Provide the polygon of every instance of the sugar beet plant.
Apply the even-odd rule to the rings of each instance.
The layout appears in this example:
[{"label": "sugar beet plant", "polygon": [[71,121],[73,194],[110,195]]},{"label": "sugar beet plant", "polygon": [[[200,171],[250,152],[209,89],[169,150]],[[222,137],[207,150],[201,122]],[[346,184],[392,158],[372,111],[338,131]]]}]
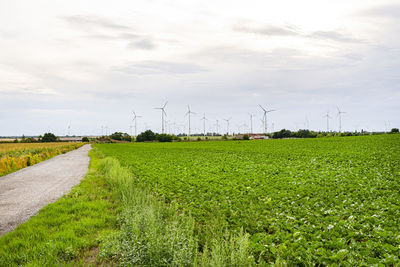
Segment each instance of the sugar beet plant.
[{"label": "sugar beet plant", "polygon": [[210,241],[215,234],[216,223],[231,233],[238,233],[243,230],[250,235],[251,251],[258,264],[321,265],[341,264],[350,265],[369,265],[374,264],[395,265],[400,264],[400,136],[396,135],[371,136],[321,139],[213,142],[120,144],[98,145],[99,149],[105,154],[116,158],[124,166],[129,168],[137,185],[148,189],[160,200],[178,207],[183,212],[189,213],[194,217],[200,248],[210,246]]}]

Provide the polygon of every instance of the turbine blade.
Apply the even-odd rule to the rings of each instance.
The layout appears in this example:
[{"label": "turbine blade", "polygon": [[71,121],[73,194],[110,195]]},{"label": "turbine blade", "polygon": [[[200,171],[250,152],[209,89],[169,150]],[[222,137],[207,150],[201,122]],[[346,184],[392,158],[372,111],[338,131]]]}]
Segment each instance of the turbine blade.
[{"label": "turbine blade", "polygon": [[166,101],[163,107],[164,108],[165,108],[168,102],[169,101]]},{"label": "turbine blade", "polygon": [[259,107],[265,112],[267,111],[259,104]]}]

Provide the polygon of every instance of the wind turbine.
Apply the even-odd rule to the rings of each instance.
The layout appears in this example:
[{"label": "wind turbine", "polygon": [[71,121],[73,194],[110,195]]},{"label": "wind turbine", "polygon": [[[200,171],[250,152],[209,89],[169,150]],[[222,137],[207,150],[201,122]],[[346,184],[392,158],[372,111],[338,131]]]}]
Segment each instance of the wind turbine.
[{"label": "wind turbine", "polygon": [[327,111],[326,115],[323,116],[324,119],[326,116],[327,124],[327,132],[329,132],[329,119],[333,117],[330,117],[329,115],[329,111]]},{"label": "wind turbine", "polygon": [[304,123],[305,129],[309,130],[309,121],[307,115],[305,119],[305,125]]},{"label": "wind turbine", "polygon": [[162,133],[164,133],[164,115],[167,116],[166,111],[165,113],[165,108],[168,102],[167,100],[164,105],[162,106],[164,107],[154,108],[156,109],[160,109],[162,114]]},{"label": "wind turbine", "polygon": [[225,120],[227,123],[227,135],[229,135],[229,121],[233,118],[228,118],[230,119],[222,119]]},{"label": "wind turbine", "polygon": [[135,137],[137,137],[137,118],[141,118],[143,116],[137,116],[135,112],[136,111],[133,111],[134,117],[133,115],[133,120],[135,123]]},{"label": "wind turbine", "polygon": [[191,119],[190,121],[191,114],[196,114],[196,113],[191,111],[190,108],[189,104],[188,106],[187,104],[188,109],[187,114],[186,112],[185,116],[188,116],[189,127],[188,128],[188,138],[190,138],[191,128]]},{"label": "wind turbine", "polygon": [[260,105],[258,106],[263,110],[264,114],[263,115],[263,119],[264,133],[267,133],[267,113],[269,113],[277,110],[268,110],[264,108]]},{"label": "wind turbine", "polygon": [[341,133],[341,125],[342,127],[341,122],[341,114],[347,113],[342,111],[337,107],[338,113],[337,112],[337,117],[339,117],[339,133]]},{"label": "wind turbine", "polygon": [[385,131],[386,133],[389,132],[390,126],[390,122],[385,120],[384,122],[385,126]]},{"label": "wind turbine", "polygon": [[253,132],[253,117],[256,116],[250,113],[249,114],[250,118],[251,132],[252,134]]},{"label": "wind turbine", "polygon": [[206,136],[205,123],[206,119],[207,120],[205,116],[205,113],[204,113],[202,118],[200,119],[203,120],[203,132],[204,136]]},{"label": "wind turbine", "polygon": [[72,135],[71,134],[71,121],[68,126],[68,136]]},{"label": "wind turbine", "polygon": [[215,123],[216,127],[216,133],[219,134],[219,122],[220,121],[216,120],[216,125]]},{"label": "wind turbine", "polygon": [[247,125],[245,121],[241,126],[242,128],[243,126],[243,133],[245,134],[248,126]]}]

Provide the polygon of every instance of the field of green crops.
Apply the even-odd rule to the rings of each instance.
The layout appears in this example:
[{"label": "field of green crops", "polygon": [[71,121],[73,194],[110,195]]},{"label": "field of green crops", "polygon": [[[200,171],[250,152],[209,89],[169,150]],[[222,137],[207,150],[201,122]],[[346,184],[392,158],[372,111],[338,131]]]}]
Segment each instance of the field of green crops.
[{"label": "field of green crops", "polygon": [[352,265],[375,264],[396,265],[400,263],[400,135],[382,135],[376,136],[284,140],[187,142],[169,143],[96,144],[105,155],[116,158],[134,174],[135,182],[150,189],[159,199],[178,206],[180,210],[190,212],[196,221],[200,244],[206,244],[207,232],[213,224],[218,224],[233,233],[238,233],[241,229],[250,234],[251,248],[256,261],[269,263],[284,262],[288,264],[339,264]]}]

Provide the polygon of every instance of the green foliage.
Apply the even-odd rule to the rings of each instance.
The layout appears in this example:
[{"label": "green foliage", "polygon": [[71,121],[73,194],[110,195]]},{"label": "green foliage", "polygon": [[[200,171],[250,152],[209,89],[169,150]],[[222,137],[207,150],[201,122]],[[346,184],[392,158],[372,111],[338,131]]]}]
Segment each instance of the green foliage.
[{"label": "green foliage", "polygon": [[[236,141],[228,142],[198,142],[129,144],[121,145],[97,145],[105,155],[113,156],[134,173],[132,188],[147,188],[158,199],[175,206],[185,214],[190,213],[196,221],[199,243],[202,248],[213,248],[213,238],[221,235],[221,228],[213,228],[216,224],[228,229],[230,233],[248,232],[252,255],[260,264],[273,265],[358,265],[398,265],[400,248],[400,199],[398,195],[400,188],[400,135],[376,135],[362,137],[276,140],[247,142]],[[214,251],[224,251],[222,247]]]},{"label": "green foliage", "polygon": [[58,140],[58,138],[52,133],[45,133],[41,139],[40,141],[43,142],[57,142]]},{"label": "green foliage", "polygon": [[[32,137],[25,138],[25,136],[22,140],[21,138],[21,143],[31,143],[38,142],[38,140],[37,140]],[[41,141],[40,139],[39,141]]]},{"label": "green foliage", "polygon": [[399,129],[397,128],[392,128],[391,131],[391,133],[399,133]]},{"label": "green foliage", "polygon": [[313,138],[317,137],[317,133],[310,131],[306,129],[302,129],[304,130],[299,130],[295,133],[295,137],[300,138]]},{"label": "green foliage", "polygon": [[156,136],[156,140],[160,142],[172,142],[173,138],[173,136],[172,135],[164,134],[157,134]]},{"label": "green foliage", "polygon": [[243,140],[249,140],[250,139],[248,134],[244,134],[243,136]]},{"label": "green foliage", "polygon": [[112,158],[106,158],[101,162],[100,169],[107,179],[114,192],[120,197],[123,210],[120,219],[121,226],[119,230],[109,232],[100,237],[100,257],[108,261],[117,260],[120,266],[249,266],[254,265],[254,260],[250,254],[250,245],[249,236],[242,233],[238,235],[227,234],[216,239],[210,239],[211,248],[203,247],[203,254],[199,254],[199,248],[195,228],[195,222],[190,215],[179,211],[175,205],[166,205],[145,188],[138,184],[138,177],[134,176],[127,168],[122,167],[118,161]]},{"label": "green foliage", "polygon": [[121,141],[126,141],[130,142],[132,141],[132,137],[126,133],[118,132],[114,132],[116,133],[111,134],[109,137],[114,140]]},{"label": "green foliage", "polygon": [[289,130],[283,129],[282,130],[278,132],[274,132],[272,136],[272,138],[276,139],[285,138],[289,138],[294,137],[293,133]]},{"label": "green foliage", "polygon": [[86,136],[82,138],[82,142],[89,142],[90,141],[88,137],[86,137]]},{"label": "green foliage", "polygon": [[146,131],[139,134],[136,138],[136,142],[140,142],[153,141],[156,139],[156,134],[150,130],[146,130]]}]

